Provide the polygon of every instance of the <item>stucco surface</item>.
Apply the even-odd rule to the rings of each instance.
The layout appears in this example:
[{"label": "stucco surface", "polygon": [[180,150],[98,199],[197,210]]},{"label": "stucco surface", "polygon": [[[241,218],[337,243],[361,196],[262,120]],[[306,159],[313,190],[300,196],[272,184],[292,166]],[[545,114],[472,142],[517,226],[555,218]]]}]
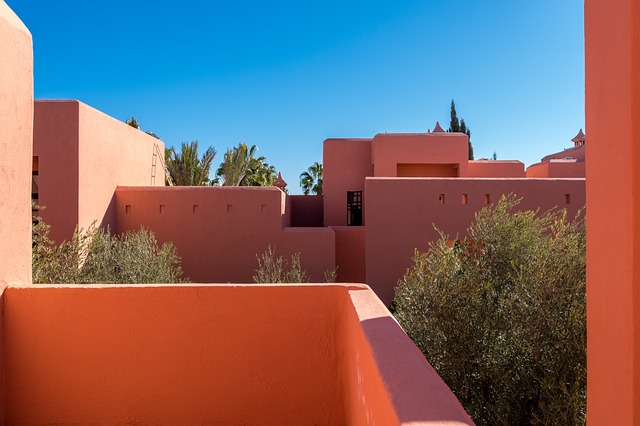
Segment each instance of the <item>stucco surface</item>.
[{"label": "stucco surface", "polygon": [[[39,204],[46,206],[41,216],[51,227],[51,238],[58,242],[71,238],[76,225],[86,228],[94,222],[105,227],[115,228],[115,188],[120,184],[155,186],[164,186],[164,173],[162,165],[165,143],[78,101],[36,101],[34,123],[34,155],[38,156],[40,168],[39,183]],[[156,165],[153,170],[154,152]]]},{"label": "stucco surface", "polygon": [[141,225],[153,231],[160,242],[170,241],[174,243],[181,257],[185,275],[195,282],[251,282],[258,265],[256,256],[262,254],[270,246],[289,261],[291,254],[299,253],[302,265],[310,276],[311,281],[323,281],[325,271],[335,269],[335,238],[332,228],[282,227],[286,196],[277,188],[243,187],[167,187],[161,188],[120,186],[116,192],[116,231],[119,233],[139,229]]},{"label": "stucco surface", "polygon": [[323,424],[382,425],[472,424],[459,403],[373,293],[366,286],[346,285],[162,285],[158,286],[63,286],[11,287],[6,290],[4,315],[7,406],[5,421],[10,424],[221,424],[304,425]]},{"label": "stucco surface", "polygon": [[325,226],[347,226],[346,204],[347,200],[347,191],[364,191],[364,179],[368,176],[373,176],[373,169],[371,155],[371,139],[326,139],[323,145],[323,183],[324,217]]},{"label": "stucco surface", "polygon": [[[380,178],[367,178],[366,183],[366,202],[367,216],[366,237],[366,282],[387,305],[391,303],[397,283],[410,265],[415,247],[426,252],[429,242],[439,238],[436,227],[452,238],[464,238],[466,229],[473,221],[475,212],[486,206],[487,196],[489,203],[496,203],[503,194],[513,193],[523,198],[518,208],[525,210],[538,210],[545,211],[554,207],[567,208],[570,217],[585,205],[585,194],[584,179],[468,179],[454,178],[450,179]],[[462,202],[466,195],[466,205]],[[566,204],[568,194],[570,203]]]},{"label": "stucco surface", "polygon": [[[455,167],[456,176],[463,177],[468,176],[468,139],[466,135],[461,133],[426,133],[422,134],[378,134],[371,140],[371,156],[374,167],[374,177],[393,177],[398,176],[398,164],[428,164],[432,167],[446,165],[448,169]],[[428,178],[434,175],[427,175]]]},{"label": "stucco surface", "polygon": [[469,161],[468,166],[468,177],[487,178],[504,178],[508,177],[515,178],[521,178],[525,177],[525,171],[523,162],[512,160],[478,160],[476,161]]},{"label": "stucco surface", "polygon": [[586,128],[589,138],[586,148],[590,160],[586,166],[587,180],[587,199],[589,204],[587,242],[587,393],[587,420],[589,425],[640,425],[640,207],[638,165],[640,161],[638,134],[640,130],[640,75],[637,68],[640,62],[640,3],[634,0],[624,0],[613,2],[602,0],[585,0]]},{"label": "stucco surface", "polygon": [[31,34],[20,20],[4,2],[0,2],[0,178],[2,184],[0,188],[0,286],[16,282],[31,283],[31,209],[30,205],[33,125],[33,54]]}]

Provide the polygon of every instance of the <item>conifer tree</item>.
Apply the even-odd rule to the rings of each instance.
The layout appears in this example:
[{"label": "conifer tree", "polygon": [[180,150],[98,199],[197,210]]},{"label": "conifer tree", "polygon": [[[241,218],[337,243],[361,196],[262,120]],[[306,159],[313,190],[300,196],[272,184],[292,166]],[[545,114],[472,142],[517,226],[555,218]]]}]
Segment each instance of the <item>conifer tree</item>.
[{"label": "conifer tree", "polygon": [[466,134],[468,137],[468,159],[473,161],[474,157],[473,148],[470,140],[471,134],[470,129],[468,129],[463,118],[459,120],[457,114],[454,101],[452,98],[451,105],[451,110],[450,114],[451,118],[449,127],[448,132],[458,132]]}]

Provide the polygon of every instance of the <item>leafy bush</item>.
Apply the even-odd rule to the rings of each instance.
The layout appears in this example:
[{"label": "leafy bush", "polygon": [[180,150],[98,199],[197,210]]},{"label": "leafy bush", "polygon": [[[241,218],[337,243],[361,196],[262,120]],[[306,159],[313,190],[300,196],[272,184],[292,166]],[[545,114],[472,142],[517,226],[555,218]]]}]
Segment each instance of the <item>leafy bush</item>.
[{"label": "leafy bush", "polygon": [[431,244],[428,253],[415,252],[413,265],[399,283],[393,305],[396,318],[457,397],[470,415],[479,424],[583,424],[585,420],[586,398],[586,273],[585,226],[581,216],[568,222],[565,211],[555,211],[539,214],[531,211],[513,212],[520,201],[513,196],[503,197],[496,206],[488,207],[477,213],[465,239],[451,244],[445,235]]},{"label": "leafy bush", "polygon": [[48,237],[49,227],[38,218],[34,220],[32,254],[33,283],[80,283],[84,284],[99,283],[119,283],[124,284],[147,283],[169,283],[186,282],[181,279],[182,271],[176,249],[171,243],[166,243],[159,247],[153,233],[143,228],[136,232],[127,232],[120,236],[113,235],[107,230],[92,225],[88,230],[76,229],[71,241],[65,241],[59,245],[54,244]]}]

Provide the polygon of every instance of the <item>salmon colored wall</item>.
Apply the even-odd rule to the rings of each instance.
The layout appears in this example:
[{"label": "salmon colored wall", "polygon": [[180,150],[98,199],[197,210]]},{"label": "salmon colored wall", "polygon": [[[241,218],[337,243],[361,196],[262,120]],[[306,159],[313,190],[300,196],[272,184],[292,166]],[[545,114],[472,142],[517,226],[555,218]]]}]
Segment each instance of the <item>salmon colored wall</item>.
[{"label": "salmon colored wall", "polygon": [[6,412],[3,420],[8,424],[256,424],[264,425],[315,424],[383,425],[472,424],[459,403],[368,286],[342,285],[217,285],[63,286],[9,287],[5,294],[5,311]]},{"label": "salmon colored wall", "polygon": [[[566,207],[571,216],[585,204],[585,179],[468,179],[368,178],[366,182],[367,197],[365,201],[367,210],[366,243],[366,281],[385,304],[391,303],[397,283],[411,264],[414,248],[426,251],[429,242],[439,238],[433,224],[453,238],[459,233],[460,238],[474,218],[474,213],[485,206],[485,196],[489,195],[490,203],[497,202],[503,194],[514,193],[524,198],[519,207],[524,210],[539,208],[544,211],[555,206]],[[565,204],[565,194],[569,194],[570,204]],[[467,205],[461,202],[466,193]],[[440,202],[444,194],[444,205]]]},{"label": "salmon colored wall", "polygon": [[395,176],[400,177],[458,177],[459,169],[458,164],[423,164],[417,163],[415,164],[397,164],[397,171]]},{"label": "salmon colored wall", "polygon": [[524,163],[514,160],[477,160],[468,162],[468,177],[483,178],[505,178],[509,177],[514,178],[521,178],[525,177]]},{"label": "salmon colored wall", "polygon": [[40,213],[45,223],[51,225],[49,237],[53,240],[59,242],[70,239],[78,223],[79,186],[78,181],[79,173],[78,158],[78,130],[79,102],[73,101],[35,101],[34,109],[33,155],[38,157],[39,175],[39,197],[38,204],[45,207]]},{"label": "salmon colored wall", "polygon": [[640,425],[640,207],[638,166],[640,159],[638,135],[640,131],[640,75],[638,71],[640,62],[640,3],[635,0],[608,1],[604,0],[585,0],[586,127],[588,131],[587,197],[589,203],[587,245],[587,357],[587,420],[590,425]]},{"label": "salmon colored wall", "polygon": [[347,191],[364,191],[364,179],[368,176],[373,176],[373,170],[371,156],[371,139],[326,139],[323,145],[323,183],[324,217],[325,226],[347,226]]},{"label": "salmon colored wall", "polygon": [[466,177],[468,173],[468,139],[466,135],[459,133],[427,133],[423,134],[378,134],[371,140],[371,156],[374,167],[374,177],[397,177],[397,164],[453,164],[458,165],[458,176]]},{"label": "salmon colored wall", "polygon": [[194,282],[251,282],[257,266],[256,255],[263,253],[270,246],[275,246],[277,253],[287,258],[299,251],[302,264],[314,281],[323,281],[325,270],[335,268],[335,236],[330,228],[282,228],[283,203],[286,195],[275,187],[264,188],[258,187],[122,187],[116,190],[116,231],[120,233],[130,230],[137,230],[142,225],[152,230],[160,242],[172,241],[182,258],[182,265],[186,275]]},{"label": "salmon colored wall", "polygon": [[33,54],[31,34],[21,21],[4,2],[0,2],[0,178],[2,184],[0,188],[0,288],[7,283],[31,283],[31,231],[30,204],[31,180],[33,124]]},{"label": "salmon colored wall", "polygon": [[[356,314],[360,324],[350,318],[347,322],[347,341],[344,345],[348,355],[347,382],[347,396],[350,418],[355,424],[364,424],[395,425],[398,421],[403,425],[434,425],[438,424],[457,425],[469,425],[473,423],[446,385],[377,297],[370,291],[353,289],[349,292],[352,303],[347,306],[346,317]],[[389,394],[394,413],[390,412],[384,396],[383,385]],[[362,416],[366,413],[366,421]]]},{"label": "salmon colored wall", "polygon": [[323,226],[323,195],[295,195],[293,196],[288,196],[286,200],[291,202],[290,206],[291,212],[291,219],[290,226],[297,227],[319,227]]},{"label": "salmon colored wall", "polygon": [[[78,101],[36,101],[34,124],[34,155],[39,157],[39,203],[47,208],[41,213],[44,221],[51,225],[51,238],[59,242],[65,239],[70,239],[77,224],[86,229],[94,220],[100,225],[114,227],[115,211],[114,192],[118,184],[141,185],[151,185],[154,145],[163,157],[164,147],[163,142],[100,112]],[[158,161],[154,185],[164,186],[164,173]]]},{"label": "salmon colored wall", "polygon": [[527,168],[526,174],[528,178],[585,178],[585,162],[579,162],[575,160],[556,160],[554,159],[546,162],[538,163],[532,165]]},{"label": "salmon colored wall", "polygon": [[335,231],[335,246],[337,273],[337,282],[342,282],[365,283],[365,227],[343,226],[339,227],[335,226],[331,228]]},{"label": "salmon colored wall", "polygon": [[343,424],[346,415],[343,402],[342,366],[339,336],[340,310],[346,301],[346,290],[309,286],[183,286],[82,288],[70,286],[65,288],[39,287],[32,292],[21,288],[8,288],[4,312],[7,409],[5,421],[9,424],[254,424],[268,425]]},{"label": "salmon colored wall", "polygon": [[542,158],[541,162],[545,162],[554,159],[562,159],[569,158],[575,159],[581,162],[584,162],[586,158],[586,144],[581,146],[568,148],[562,151],[552,154],[546,156]]},{"label": "salmon colored wall", "polygon": [[[115,190],[118,185],[141,185],[164,186],[164,170],[160,164],[164,159],[164,142],[111,117],[83,103],[79,103],[79,215],[80,226],[87,227],[96,219],[103,226],[115,227]],[[154,153],[156,153],[156,164],[155,177],[152,178],[152,168]]]}]

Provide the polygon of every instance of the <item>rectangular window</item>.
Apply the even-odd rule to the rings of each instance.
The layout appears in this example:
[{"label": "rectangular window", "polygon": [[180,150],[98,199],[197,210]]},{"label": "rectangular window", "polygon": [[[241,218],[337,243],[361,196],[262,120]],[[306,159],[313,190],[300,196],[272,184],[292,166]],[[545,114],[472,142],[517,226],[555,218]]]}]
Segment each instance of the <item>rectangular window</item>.
[{"label": "rectangular window", "polygon": [[362,226],[362,191],[347,191],[347,226]]},{"label": "rectangular window", "polygon": [[462,199],[461,201],[463,205],[466,205],[467,203],[467,194],[462,194]]},{"label": "rectangular window", "polygon": [[262,204],[261,207],[261,213],[264,213],[262,214],[266,213],[267,207],[267,205],[266,204]]},{"label": "rectangular window", "polygon": [[440,204],[445,204],[445,194],[439,194],[439,200]]},{"label": "rectangular window", "polygon": [[131,212],[131,205],[125,205],[125,214],[130,214]]},{"label": "rectangular window", "polygon": [[227,213],[231,213],[232,206],[233,205],[229,204],[227,206]]},{"label": "rectangular window", "polygon": [[570,194],[565,194],[565,204],[570,204]]},{"label": "rectangular window", "polygon": [[192,210],[193,214],[196,214],[198,210],[199,206],[197,205],[193,205]]},{"label": "rectangular window", "polygon": [[164,205],[160,205],[159,208],[159,213],[162,214],[164,213],[165,207]]},{"label": "rectangular window", "polygon": [[491,200],[490,202],[490,194],[485,194],[484,197],[485,203],[486,205],[490,204]]}]

